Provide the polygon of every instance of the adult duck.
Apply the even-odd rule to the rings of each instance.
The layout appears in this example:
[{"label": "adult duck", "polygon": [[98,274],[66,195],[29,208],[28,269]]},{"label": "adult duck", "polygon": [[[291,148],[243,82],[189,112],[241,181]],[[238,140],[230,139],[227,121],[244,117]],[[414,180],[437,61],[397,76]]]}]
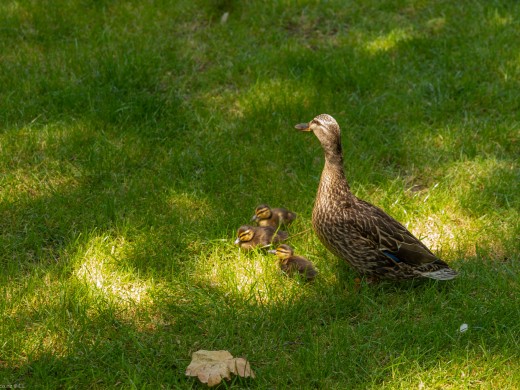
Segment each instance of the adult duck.
[{"label": "adult duck", "polygon": [[340,128],[334,117],[322,113],[309,122],[296,125],[296,130],[313,132],[320,142],[325,153],[325,164],[322,172],[312,215],[312,225],[317,235],[326,248],[340,258],[345,260],[362,275],[374,279],[405,280],[419,278],[428,278],[440,280],[448,280],[456,277],[458,273],[435,255],[418,239],[400,223],[379,208],[355,196],[350,190],[344,171]]}]

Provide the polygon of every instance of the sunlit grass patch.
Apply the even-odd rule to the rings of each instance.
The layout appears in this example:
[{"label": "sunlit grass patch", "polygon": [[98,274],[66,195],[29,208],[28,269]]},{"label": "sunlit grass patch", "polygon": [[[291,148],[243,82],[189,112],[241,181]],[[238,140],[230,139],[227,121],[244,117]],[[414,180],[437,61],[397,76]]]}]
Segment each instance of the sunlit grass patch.
[{"label": "sunlit grass patch", "polygon": [[110,302],[122,307],[128,306],[129,307],[144,305],[151,303],[148,293],[149,286],[135,274],[136,270],[132,269],[125,260],[125,256],[130,252],[127,248],[124,237],[120,237],[99,236],[93,238],[86,243],[81,254],[76,255],[78,263],[74,274],[79,280],[83,282],[96,294]]},{"label": "sunlit grass patch", "polygon": [[206,218],[213,218],[214,211],[209,204],[199,197],[185,193],[178,193],[172,190],[166,199],[166,204],[178,217],[181,224],[186,221],[194,221]]},{"label": "sunlit grass patch", "polygon": [[512,23],[513,23],[514,19],[512,15],[495,10],[492,16],[490,17],[488,22],[492,24],[492,25],[501,26],[506,26]]},{"label": "sunlit grass patch", "polygon": [[[407,389],[412,386],[419,389],[426,389],[438,386],[447,389],[458,389],[462,386],[473,387],[478,387],[488,383],[494,386],[513,389],[518,378],[515,374],[518,364],[510,359],[490,354],[483,354],[476,351],[466,351],[466,357],[460,356],[457,352],[453,351],[450,364],[457,367],[456,371],[448,369],[447,364],[441,356],[435,364],[427,367],[422,366],[415,361],[400,360],[395,362],[395,368],[392,372],[393,381],[384,382],[370,388]],[[407,367],[406,372],[398,368],[400,366]],[[505,376],[507,380],[499,379]]]},{"label": "sunlit grass patch", "polygon": [[447,216],[440,214],[442,215],[429,215],[426,220],[422,221],[416,222],[411,230],[413,234],[417,237],[434,252],[441,256],[440,252],[452,249],[456,249],[460,251],[459,242],[458,238],[454,231],[455,229],[459,230],[463,227],[459,220],[456,224],[453,224],[455,218]]},{"label": "sunlit grass patch", "polygon": [[216,246],[205,256],[198,257],[192,277],[196,282],[205,284],[222,292],[225,296],[229,296],[246,303],[265,306],[276,305],[281,302],[286,303],[298,298],[299,295],[304,294],[305,288],[303,284],[296,279],[290,279],[281,272],[276,257],[262,250],[247,252],[229,244],[222,244],[221,248]]},{"label": "sunlit grass patch", "polygon": [[275,108],[277,116],[283,112],[291,113],[292,106],[301,106],[305,107],[309,106],[309,99],[313,97],[316,91],[310,88],[304,83],[284,80],[278,78],[274,79],[263,79],[258,81],[249,88],[237,101],[235,105],[235,109],[239,117],[249,117],[257,113],[267,112]]},{"label": "sunlit grass patch", "polygon": [[413,38],[414,34],[413,30],[408,29],[396,29],[391,31],[387,34],[377,37],[369,41],[366,45],[366,49],[369,53],[373,54],[377,54],[379,52],[385,52],[390,51],[394,48],[399,44]]}]

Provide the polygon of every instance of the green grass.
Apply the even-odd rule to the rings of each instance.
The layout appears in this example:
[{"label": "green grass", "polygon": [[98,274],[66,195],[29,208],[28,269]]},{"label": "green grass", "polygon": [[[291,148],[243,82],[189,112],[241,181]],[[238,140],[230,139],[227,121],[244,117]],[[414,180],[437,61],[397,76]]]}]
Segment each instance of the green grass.
[{"label": "green grass", "polygon": [[[170,1],[5,1],[0,4],[0,287],[0,386],[23,385],[28,388],[203,388],[183,373],[194,351],[224,349],[249,359],[258,377],[254,381],[235,380],[227,387],[352,389],[517,388],[520,381],[520,292],[519,239],[520,3],[512,1],[328,1],[239,2],[230,0]],[[324,112],[333,115],[342,126],[347,174],[353,191],[403,222],[462,274],[454,281],[367,285],[355,291],[354,272],[327,252],[309,229],[314,196],[323,162],[319,143],[312,135],[297,133],[292,126]],[[232,244],[237,227],[249,220],[256,205],[263,202],[297,211],[299,218],[290,229],[292,246],[315,263],[321,273],[314,284],[306,285],[279,275],[274,258],[262,253],[241,253]],[[467,333],[458,332],[462,323],[470,325]],[[223,12],[229,12],[228,22],[220,23]]]}]

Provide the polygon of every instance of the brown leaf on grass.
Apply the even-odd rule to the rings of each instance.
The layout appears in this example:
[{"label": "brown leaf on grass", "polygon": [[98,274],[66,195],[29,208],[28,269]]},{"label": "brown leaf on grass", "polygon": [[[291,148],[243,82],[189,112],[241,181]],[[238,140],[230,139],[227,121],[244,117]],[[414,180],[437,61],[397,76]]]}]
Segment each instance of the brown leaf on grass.
[{"label": "brown leaf on grass", "polygon": [[249,377],[253,378],[256,376],[252,370],[248,361],[242,358],[235,358],[227,351],[212,351],[200,350],[192,353],[192,360],[186,370],[186,376],[197,376],[202,383],[207,383],[210,387],[218,384],[224,379],[231,380],[231,374],[238,375],[242,377]]},{"label": "brown leaf on grass", "polygon": [[242,358],[235,358],[233,359],[228,361],[228,367],[231,372],[232,373],[239,376],[244,377],[250,377],[254,378],[256,376],[251,368],[249,363],[246,359]]}]

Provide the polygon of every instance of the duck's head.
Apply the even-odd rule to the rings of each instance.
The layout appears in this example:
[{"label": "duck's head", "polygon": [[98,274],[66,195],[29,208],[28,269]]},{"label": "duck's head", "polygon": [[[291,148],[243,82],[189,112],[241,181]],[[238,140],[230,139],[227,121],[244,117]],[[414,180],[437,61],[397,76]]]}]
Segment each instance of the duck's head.
[{"label": "duck's head", "polygon": [[327,156],[330,155],[341,155],[342,152],[341,147],[341,133],[340,128],[336,120],[331,116],[327,114],[320,114],[308,123],[302,123],[295,125],[295,128],[301,131],[312,131],[319,140]]},{"label": "duck's head", "polygon": [[269,250],[268,253],[275,254],[278,258],[282,259],[286,259],[292,256],[294,252],[292,248],[288,245],[284,244],[278,246],[275,250]]},{"label": "duck's head", "polygon": [[237,234],[237,238],[234,243],[236,245],[240,244],[242,242],[246,242],[250,241],[253,237],[254,235],[254,231],[252,227],[247,225],[243,225],[238,229]]},{"label": "duck's head", "polygon": [[252,218],[251,221],[257,221],[270,218],[272,214],[271,209],[268,205],[264,204],[260,204],[262,205],[257,206],[255,210],[255,214]]}]

